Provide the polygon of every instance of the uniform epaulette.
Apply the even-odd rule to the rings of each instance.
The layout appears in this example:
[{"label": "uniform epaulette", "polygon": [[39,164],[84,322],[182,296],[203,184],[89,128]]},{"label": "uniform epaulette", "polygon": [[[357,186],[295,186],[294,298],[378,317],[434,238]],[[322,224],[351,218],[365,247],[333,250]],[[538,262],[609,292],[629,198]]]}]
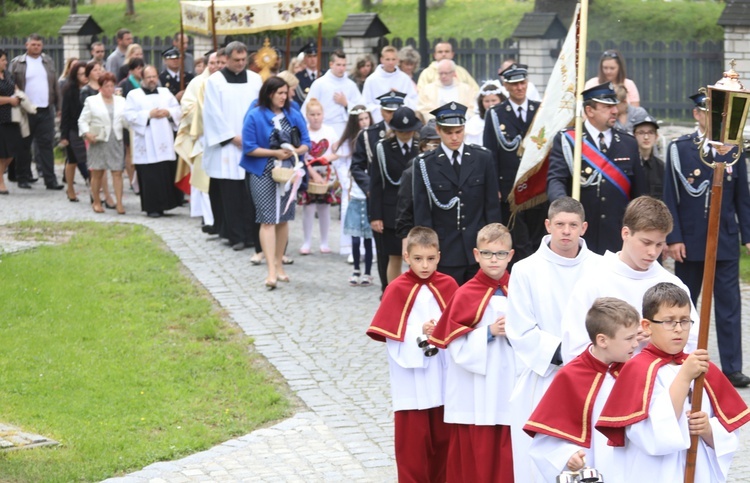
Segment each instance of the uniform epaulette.
[{"label": "uniform epaulette", "polygon": [[428,152],[423,152],[418,154],[417,157],[421,159],[422,158],[426,157],[431,151],[426,151]]},{"label": "uniform epaulette", "polygon": [[691,140],[694,138],[693,133],[689,133],[691,134],[687,134],[677,137],[678,138],[673,138],[671,142],[681,142]]},{"label": "uniform epaulette", "polygon": [[633,135],[630,133],[626,131],[616,127],[611,127],[612,131],[616,132],[621,135],[626,135],[635,139]]},{"label": "uniform epaulette", "polygon": [[477,144],[469,143],[466,145],[488,152],[490,152],[491,151],[487,148]]}]

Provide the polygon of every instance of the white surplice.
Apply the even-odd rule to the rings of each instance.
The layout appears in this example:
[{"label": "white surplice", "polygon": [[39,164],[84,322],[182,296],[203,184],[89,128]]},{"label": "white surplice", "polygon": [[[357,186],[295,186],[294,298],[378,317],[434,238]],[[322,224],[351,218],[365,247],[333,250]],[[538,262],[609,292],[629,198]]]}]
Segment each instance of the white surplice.
[{"label": "white surplice", "polygon": [[444,350],[439,350],[437,355],[427,358],[417,343],[417,337],[421,335],[423,324],[431,320],[438,321],[442,312],[434,295],[426,285],[422,285],[409,314],[403,342],[399,342],[392,339],[386,339],[386,343],[389,366],[393,411],[406,410],[422,410],[442,406],[444,401],[444,373],[446,364]]},{"label": "white surplice", "polygon": [[242,156],[242,148],[235,145],[231,142],[225,142],[237,136],[242,136],[244,118],[252,102],[257,99],[262,82],[261,76],[246,69],[247,82],[228,82],[224,72],[227,71],[229,76],[236,75],[226,68],[212,74],[206,82],[203,113],[204,143],[203,168],[211,178],[237,180],[244,180],[246,171],[239,166]]},{"label": "white surplice", "polygon": [[532,481],[532,464],[527,452],[532,440],[523,430],[524,425],[550,385],[559,367],[550,362],[561,343],[562,330],[561,326],[562,316],[574,286],[584,272],[597,264],[602,257],[588,249],[583,238],[579,240],[579,250],[576,258],[567,258],[556,254],[548,247],[552,236],[548,235],[543,238],[537,252],[515,264],[509,285],[508,294],[509,303],[506,324],[507,336],[516,354],[518,375],[511,401],[512,416],[511,431],[515,474],[521,481]]},{"label": "white surplice", "polygon": [[[648,289],[660,282],[667,282],[675,284],[690,294],[689,290],[681,280],[656,262],[652,263],[647,271],[638,271],[631,268],[619,259],[618,254],[607,251],[593,270],[587,270],[575,286],[563,314],[562,323],[562,357],[565,364],[582,352],[591,343],[585,327],[586,314],[597,297],[616,297],[629,303],[641,314],[643,296]],[[695,323],[690,332],[685,352],[692,352],[697,346],[697,335],[699,331],[699,317],[691,301],[691,316]],[[641,343],[639,351],[646,343]]]},{"label": "white surplice", "polygon": [[[312,98],[317,99],[321,104],[323,108],[323,115],[324,123],[332,127],[336,133],[336,139],[331,142],[338,141],[343,132],[349,117],[348,109],[352,109],[356,105],[364,104],[363,98],[356,84],[345,75],[341,77],[336,77],[330,69],[323,76],[319,77],[313,82],[302,106],[301,111],[305,115],[307,105]],[[341,92],[346,98],[348,106],[342,106],[334,101],[334,95]]]},{"label": "white surplice", "polygon": [[507,338],[503,336],[495,337],[488,341],[488,331],[487,326],[495,322],[499,316],[506,313],[508,299],[502,295],[493,295],[481,319],[472,331],[452,341],[448,346],[449,357],[446,378],[445,413],[444,419],[446,423],[453,423],[475,425],[511,425],[511,412],[509,408],[509,401],[514,382],[515,364],[513,351]]},{"label": "white surplice", "polygon": [[[628,482],[623,477],[624,449],[612,447],[607,444],[607,438],[601,433],[592,428],[591,448],[586,448],[562,439],[539,433],[533,438],[528,450],[528,457],[533,463],[533,479],[520,475],[519,481],[554,482],[556,477],[562,472],[567,470],[567,463],[571,456],[581,450],[585,452],[586,465],[596,469],[604,475],[604,480],[608,483],[624,483]],[[600,415],[615,382],[611,374],[607,372],[594,402],[591,421],[596,421]],[[564,405],[564,400],[559,402]]]},{"label": "white surplice", "polygon": [[[134,89],[128,93],[126,101],[124,114],[129,123],[133,135],[132,156],[134,164],[153,164],[165,161],[174,161],[176,157],[174,146],[174,134],[181,119],[182,112],[178,102],[167,88],[157,87],[157,94],[147,95],[143,89]],[[172,119],[164,118],[150,118],[149,114],[154,109],[167,109]]]},{"label": "white surplice", "polygon": [[[690,446],[690,437],[686,415],[691,406],[687,397],[679,421],[675,416],[669,392],[670,387],[680,369],[679,365],[665,365],[658,370],[649,408],[649,418],[627,427],[624,460],[626,471],[624,481],[633,482],[657,481],[661,483],[683,483],[687,451]],[[739,447],[739,430],[728,433],[715,417],[706,392],[704,388],[702,402],[702,410],[708,413],[714,441],[714,448],[710,448],[700,438],[697,452],[695,482],[707,482],[716,483],[726,481],[733,456]]]},{"label": "white surplice", "polygon": [[404,105],[416,111],[418,102],[418,97],[416,89],[412,80],[409,76],[396,67],[394,72],[389,73],[385,71],[382,65],[378,65],[371,75],[367,77],[364,84],[362,94],[364,103],[371,112],[373,118],[373,122],[376,123],[382,120],[382,116],[380,112],[380,103],[376,98],[392,90],[405,93],[406,97],[404,101]]}]

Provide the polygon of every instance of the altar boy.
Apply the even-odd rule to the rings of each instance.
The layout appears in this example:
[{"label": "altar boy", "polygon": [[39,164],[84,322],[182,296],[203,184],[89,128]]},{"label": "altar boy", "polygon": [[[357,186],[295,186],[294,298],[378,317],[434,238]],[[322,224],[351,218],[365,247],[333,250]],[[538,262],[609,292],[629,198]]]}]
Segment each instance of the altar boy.
[{"label": "altar boy", "polygon": [[[644,294],[641,325],[643,330],[650,338],[650,344],[626,364],[617,380],[596,424],[596,429],[609,438],[612,445],[624,447],[624,481],[631,482],[655,481],[681,483],[683,479],[691,434],[699,436],[694,482],[726,482],[733,454],[739,446],[738,429],[750,420],[750,410],[721,370],[711,362],[706,349],[697,349],[689,355],[683,352],[693,323],[691,319],[691,303],[688,293],[675,284],[659,283]],[[701,411],[691,412],[693,380],[705,373]]]},{"label": "altar boy", "polygon": [[390,374],[395,426],[395,452],[399,482],[445,482],[448,451],[449,431],[443,420],[445,355],[442,350],[430,357],[418,346],[417,338],[434,333],[435,323],[458,287],[453,278],[436,271],[440,256],[437,233],[431,229],[417,226],[407,236],[404,257],[410,269],[392,281],[386,288],[380,305],[366,334],[375,340],[386,343]]},{"label": "altar boy", "polygon": [[515,369],[513,352],[505,332],[505,316],[507,308],[507,290],[509,275],[506,269],[513,255],[511,235],[506,227],[498,223],[488,224],[478,232],[474,257],[480,268],[475,276],[458,289],[446,308],[430,339],[435,346],[448,349],[449,357],[446,378],[445,423],[451,423],[451,433],[448,457],[447,482],[513,483],[514,478],[510,429],[511,415],[509,400],[514,384]]},{"label": "altar boy", "polygon": [[529,455],[535,464],[536,470],[534,481],[551,482],[563,471],[579,471],[585,464],[602,472],[608,483],[623,482],[621,450],[617,450],[607,445],[607,438],[593,430],[593,425],[605,404],[623,363],[630,359],[638,345],[637,336],[640,317],[636,309],[625,301],[611,297],[602,297],[596,299],[586,315],[586,328],[591,342],[583,352],[560,370],[546,393],[524,427],[525,431],[534,438],[529,449]]}]

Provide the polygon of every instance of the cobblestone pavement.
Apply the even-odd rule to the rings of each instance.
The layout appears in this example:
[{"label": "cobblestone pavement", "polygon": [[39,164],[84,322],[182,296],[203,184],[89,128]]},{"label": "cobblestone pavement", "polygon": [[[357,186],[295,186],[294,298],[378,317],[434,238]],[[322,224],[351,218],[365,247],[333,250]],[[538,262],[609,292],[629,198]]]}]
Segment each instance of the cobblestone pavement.
[{"label": "cobblestone pavement", "polygon": [[[10,195],[0,198],[0,225],[25,220],[122,222],[142,224],[154,230],[239,326],[255,340],[256,349],[276,367],[307,408],[285,421],[177,461],[156,463],[123,477],[106,480],[113,482],[137,483],[214,481],[219,482],[252,481],[284,482],[347,481],[377,482],[396,481],[388,377],[383,346],[364,337],[364,331],[378,304],[379,287],[352,288],[346,283],[351,270],[340,255],[317,253],[317,225],[315,230],[312,256],[297,255],[301,240],[301,225],[298,220],[291,225],[289,252],[296,261],[287,269],[292,281],[271,292],[264,290],[265,265],[254,267],[249,262],[252,250],[236,252],[200,232],[198,220],[189,218],[187,208],[173,210],[174,215],[154,220],[140,214],[138,198],[128,191],[125,202],[128,215],[118,216],[108,209],[106,214],[95,214],[87,203],[68,203],[63,192],[48,191],[36,184],[32,190],[18,190],[14,183],[9,183]],[[750,438],[746,429],[742,436],[742,446],[734,460],[730,481],[750,482]],[[743,287],[744,320],[750,320],[750,287]],[[338,253],[338,237],[331,235],[331,248]],[[745,340],[749,341],[750,324],[746,323],[742,327]],[[750,388],[740,391],[746,401],[750,401]],[[712,358],[718,360],[717,348],[711,347]],[[331,233],[337,233],[339,223],[331,224]],[[746,342],[744,351],[750,355],[750,342]]]}]

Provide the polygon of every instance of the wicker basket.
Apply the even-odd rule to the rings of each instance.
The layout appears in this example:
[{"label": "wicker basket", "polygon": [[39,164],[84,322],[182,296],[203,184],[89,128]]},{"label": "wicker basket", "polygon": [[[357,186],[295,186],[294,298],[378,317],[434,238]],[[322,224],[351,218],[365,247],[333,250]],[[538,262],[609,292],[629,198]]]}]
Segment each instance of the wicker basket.
[{"label": "wicker basket", "polygon": [[330,187],[330,183],[321,183],[309,182],[308,185],[307,192],[310,194],[321,195],[325,194],[329,191]]},{"label": "wicker basket", "polygon": [[288,182],[291,178],[294,172],[294,168],[274,167],[272,170],[272,178],[274,182],[280,183],[284,183]]}]

